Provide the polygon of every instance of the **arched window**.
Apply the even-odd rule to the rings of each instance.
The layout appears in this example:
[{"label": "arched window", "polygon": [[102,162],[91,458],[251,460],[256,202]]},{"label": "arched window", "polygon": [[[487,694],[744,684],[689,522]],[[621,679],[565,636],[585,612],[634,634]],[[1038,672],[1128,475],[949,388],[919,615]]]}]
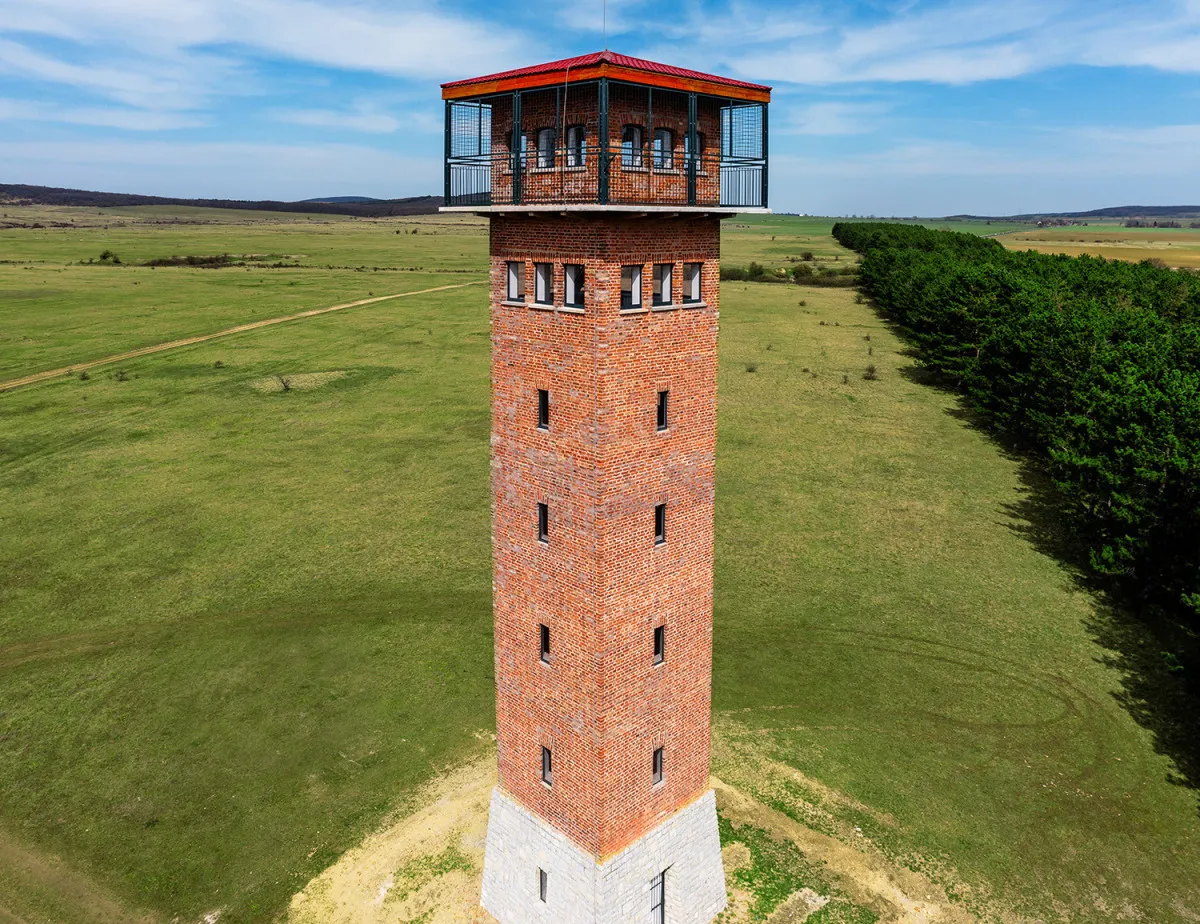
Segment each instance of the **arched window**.
[{"label": "arched window", "polygon": [[584,125],[572,125],[566,129],[566,154],[568,167],[581,167],[586,165],[586,131]]},{"label": "arched window", "polygon": [[638,125],[625,125],[622,132],[622,166],[628,168],[642,168],[643,137],[643,128]]},{"label": "arched window", "polygon": [[551,168],[555,166],[555,128],[543,128],[537,132],[537,168]]},{"label": "arched window", "polygon": [[657,128],[654,133],[653,166],[658,169],[674,169],[674,133],[668,128]]}]

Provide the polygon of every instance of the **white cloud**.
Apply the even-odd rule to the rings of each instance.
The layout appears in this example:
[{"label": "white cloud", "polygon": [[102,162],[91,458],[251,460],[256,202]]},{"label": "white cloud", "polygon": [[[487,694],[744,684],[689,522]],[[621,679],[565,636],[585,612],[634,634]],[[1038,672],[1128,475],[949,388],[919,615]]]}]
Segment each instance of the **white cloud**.
[{"label": "white cloud", "polygon": [[44,103],[34,103],[18,100],[0,98],[0,122],[25,121],[48,122],[114,128],[135,131],[160,131],[204,127],[207,123],[204,119],[172,112],[157,112],[134,109],[123,109],[100,107],[65,107]]},{"label": "white cloud", "polygon": [[875,132],[890,107],[882,103],[826,101],[814,103],[786,112],[782,119],[777,116],[773,117],[772,125],[775,131],[787,134],[830,136],[864,134]]},{"label": "white cloud", "polygon": [[306,109],[304,110],[276,110],[270,114],[276,121],[303,126],[348,130],[358,132],[387,134],[395,131],[402,125],[398,119],[385,113],[371,112],[346,112],[318,109]]}]

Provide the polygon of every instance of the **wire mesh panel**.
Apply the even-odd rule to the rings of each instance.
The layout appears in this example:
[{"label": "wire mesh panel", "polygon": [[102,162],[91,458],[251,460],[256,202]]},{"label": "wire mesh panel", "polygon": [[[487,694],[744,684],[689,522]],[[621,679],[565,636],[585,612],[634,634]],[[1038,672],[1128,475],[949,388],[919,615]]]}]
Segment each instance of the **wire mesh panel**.
[{"label": "wire mesh panel", "polygon": [[447,112],[447,205],[491,205],[492,106],[484,102],[450,102]]},{"label": "wire mesh panel", "polygon": [[757,103],[736,103],[731,101],[721,108],[720,202],[725,206],[761,207],[766,205],[765,169],[766,135],[765,105]]},{"label": "wire mesh panel", "polygon": [[612,152],[609,161],[609,201],[616,204],[685,205],[689,202],[688,171],[690,124],[688,93],[624,84],[610,86],[608,119]]}]

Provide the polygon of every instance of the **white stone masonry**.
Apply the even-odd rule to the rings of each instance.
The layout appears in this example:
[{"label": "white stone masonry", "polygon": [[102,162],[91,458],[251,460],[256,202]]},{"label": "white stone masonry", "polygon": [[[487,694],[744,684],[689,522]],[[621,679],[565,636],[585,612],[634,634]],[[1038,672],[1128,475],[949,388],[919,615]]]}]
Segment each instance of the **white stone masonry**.
[{"label": "white stone masonry", "polygon": [[[497,787],[491,797],[481,903],[502,924],[658,924],[652,916],[652,880],[665,871],[665,921],[669,924],[707,924],[727,906],[714,793],[707,792],[603,864],[544,821],[537,818]],[[540,899],[539,870],[546,871],[546,901]]]}]

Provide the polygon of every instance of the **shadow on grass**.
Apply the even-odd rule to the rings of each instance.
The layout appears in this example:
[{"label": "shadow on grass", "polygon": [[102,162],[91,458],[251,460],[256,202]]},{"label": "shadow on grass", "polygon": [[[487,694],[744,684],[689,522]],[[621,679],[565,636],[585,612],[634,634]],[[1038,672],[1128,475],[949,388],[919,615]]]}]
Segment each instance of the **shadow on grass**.
[{"label": "shadow on grass", "polygon": [[[915,363],[919,355],[910,347],[900,352],[915,362],[898,370],[907,381],[952,394],[957,400],[947,413],[986,436],[1006,457],[1016,462],[1023,491],[1020,499],[1003,507],[1011,522],[1008,527],[1028,540],[1037,550],[1062,564],[1075,585],[1090,595],[1095,603],[1085,628],[1103,651],[1096,660],[1120,674],[1122,688],[1113,697],[1138,723],[1152,733],[1155,750],[1173,761],[1174,771],[1168,774],[1168,782],[1196,791],[1200,812],[1200,689],[1177,668],[1173,670],[1163,650],[1172,646],[1172,627],[1129,600],[1119,599],[1088,567],[1088,551],[1062,523],[1055,486],[1040,461],[996,432],[959,392],[955,383]],[[904,332],[889,322],[891,330],[902,338]]]}]

